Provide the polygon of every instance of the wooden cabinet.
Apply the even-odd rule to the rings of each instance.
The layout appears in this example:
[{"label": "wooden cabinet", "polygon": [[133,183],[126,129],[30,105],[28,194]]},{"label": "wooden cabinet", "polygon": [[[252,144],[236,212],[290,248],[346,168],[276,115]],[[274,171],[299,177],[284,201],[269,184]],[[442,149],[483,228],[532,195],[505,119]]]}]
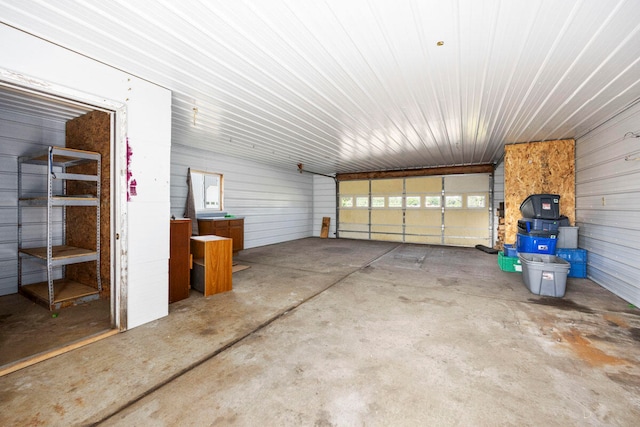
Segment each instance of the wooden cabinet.
[{"label": "wooden cabinet", "polygon": [[199,219],[198,221],[199,235],[213,235],[230,238],[233,240],[233,254],[244,249],[244,218],[238,218],[228,219]]},{"label": "wooden cabinet", "polygon": [[190,219],[177,219],[170,222],[170,248],[169,271],[169,304],[189,297],[191,263],[190,246],[190,241],[192,229]]},{"label": "wooden cabinet", "polygon": [[191,237],[191,251],[193,258],[193,264],[191,284],[193,288],[201,292],[206,296],[212,295],[218,293],[232,290],[232,239],[213,235],[197,236]]}]

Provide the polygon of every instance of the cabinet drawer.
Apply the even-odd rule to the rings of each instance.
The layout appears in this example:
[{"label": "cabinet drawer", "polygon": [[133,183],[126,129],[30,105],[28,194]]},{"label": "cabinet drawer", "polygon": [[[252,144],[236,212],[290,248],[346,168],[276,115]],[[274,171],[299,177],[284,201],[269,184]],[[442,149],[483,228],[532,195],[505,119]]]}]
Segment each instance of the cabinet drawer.
[{"label": "cabinet drawer", "polygon": [[214,227],[217,229],[224,228],[228,228],[229,226],[229,220],[215,220],[214,222],[213,220]]}]

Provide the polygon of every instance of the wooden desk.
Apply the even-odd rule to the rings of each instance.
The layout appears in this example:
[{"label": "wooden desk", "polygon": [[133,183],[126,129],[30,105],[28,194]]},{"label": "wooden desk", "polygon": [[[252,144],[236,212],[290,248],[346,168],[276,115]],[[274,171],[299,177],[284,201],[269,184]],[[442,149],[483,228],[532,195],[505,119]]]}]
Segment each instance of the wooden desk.
[{"label": "wooden desk", "polygon": [[232,251],[233,243],[231,238],[222,237],[211,235],[205,236],[197,236],[191,237],[191,251],[193,258],[193,269],[191,275],[191,286],[195,289],[207,296],[232,290]]}]

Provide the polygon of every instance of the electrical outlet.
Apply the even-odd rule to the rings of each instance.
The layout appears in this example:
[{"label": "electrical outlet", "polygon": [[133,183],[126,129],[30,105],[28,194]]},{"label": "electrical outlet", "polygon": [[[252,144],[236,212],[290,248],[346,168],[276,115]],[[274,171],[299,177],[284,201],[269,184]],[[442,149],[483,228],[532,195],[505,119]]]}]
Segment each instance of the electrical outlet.
[{"label": "electrical outlet", "polygon": [[605,206],[606,202],[605,204],[605,197],[602,197],[602,206]]}]

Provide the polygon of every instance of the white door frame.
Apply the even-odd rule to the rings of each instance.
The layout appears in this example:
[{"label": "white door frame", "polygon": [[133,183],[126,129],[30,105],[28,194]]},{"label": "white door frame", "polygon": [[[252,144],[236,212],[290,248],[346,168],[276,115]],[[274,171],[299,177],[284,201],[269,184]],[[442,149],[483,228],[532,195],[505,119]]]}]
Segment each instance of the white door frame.
[{"label": "white door frame", "polygon": [[0,68],[0,85],[6,87],[36,94],[66,103],[72,103],[90,107],[107,112],[111,114],[111,180],[110,202],[112,217],[110,226],[111,232],[111,297],[111,319],[113,327],[123,332],[127,328],[128,250],[127,232],[128,228],[127,203],[127,110],[125,103],[110,100],[69,88],[31,76]]}]

